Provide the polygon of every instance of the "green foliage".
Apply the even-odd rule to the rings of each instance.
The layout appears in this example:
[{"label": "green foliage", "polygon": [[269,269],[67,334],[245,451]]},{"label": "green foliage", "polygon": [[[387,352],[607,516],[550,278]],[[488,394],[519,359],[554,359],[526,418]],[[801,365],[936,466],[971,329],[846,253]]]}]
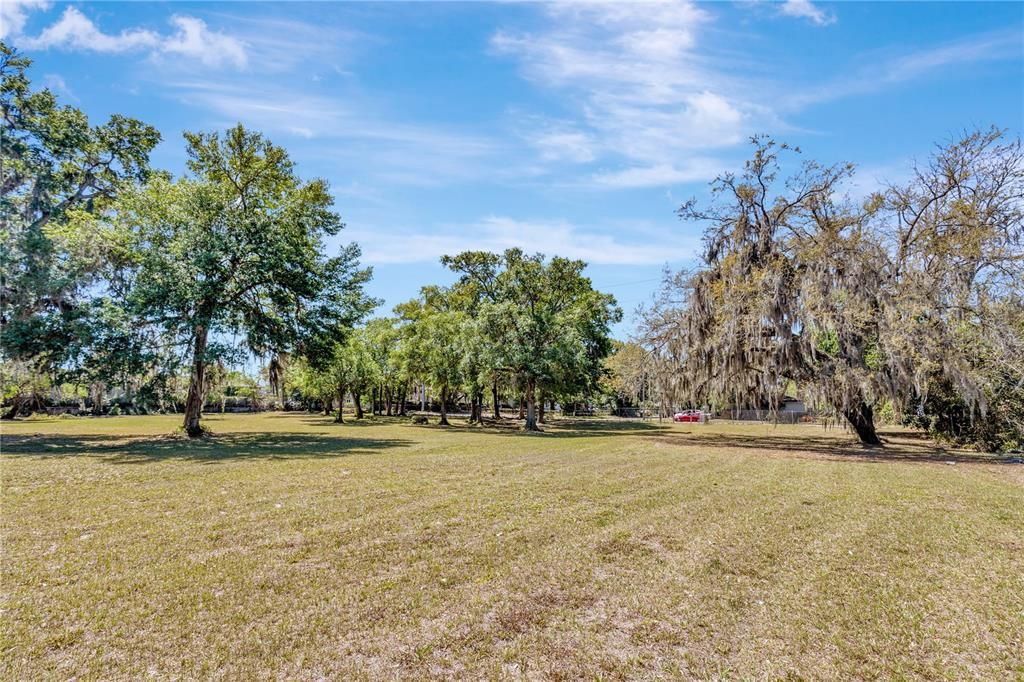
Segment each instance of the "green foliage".
[{"label": "green foliage", "polygon": [[416,317],[415,323],[407,326],[406,342],[408,346],[407,354],[410,369],[439,391],[446,391],[462,383],[461,363],[463,356],[463,338],[469,319],[465,313],[455,310],[431,310],[427,308]]},{"label": "green foliage", "polygon": [[[259,135],[236,125],[224,135],[187,133],[190,177],[174,181],[161,176],[121,200],[116,221],[127,249],[125,261],[134,281],[128,300],[147,323],[159,326],[176,345],[189,347],[193,361],[190,395],[198,393],[204,366],[214,361],[237,359],[240,349],[236,343],[226,344],[219,339],[241,337],[252,352],[277,355],[298,350],[317,366],[330,360],[334,344],[376,304],[362,292],[371,270],[359,268],[357,245],[344,246],[335,258],[322,255],[324,238],[337,234],[343,225],[331,208],[333,201],[323,180],[299,180],[285,151]],[[196,430],[199,400],[188,400],[187,429]]]},{"label": "green foliage", "polygon": [[819,330],[815,332],[815,347],[818,352],[833,357],[838,356],[840,352],[840,347],[838,334],[833,330]]},{"label": "green foliage", "polygon": [[614,397],[615,401],[624,405],[640,404],[642,400],[650,398],[650,374],[651,370],[649,353],[639,344],[632,342],[623,342],[613,341],[613,351],[604,362],[606,373],[602,383],[607,393]]},{"label": "green foliage", "polygon": [[[284,150],[239,126],[229,131],[223,140],[216,134],[188,134],[190,167],[196,177],[173,182],[160,177],[122,203],[122,226],[131,232],[136,284],[130,296],[138,309],[180,338],[191,339],[199,325],[210,331],[243,334],[251,349],[275,351],[322,343],[322,339],[351,327],[373,306],[361,291],[371,271],[358,268],[359,249],[352,244],[330,259],[321,255],[324,237],[336,234],[342,227],[337,215],[329,211],[332,200],[323,181],[299,181]],[[210,360],[218,354],[211,349]]]},{"label": "green foliage", "polygon": [[452,291],[470,303],[465,306],[474,313],[480,331],[488,341],[487,348],[478,350],[492,369],[506,373],[523,388],[528,404],[527,428],[535,428],[533,409],[538,392],[563,393],[596,389],[603,370],[602,362],[611,350],[609,326],[622,318],[612,296],[597,292],[583,273],[585,262],[555,257],[548,261],[540,254],[528,256],[518,249],[510,249],[500,256],[479,252],[468,252],[444,259],[444,263],[462,276]]},{"label": "green foliage", "polygon": [[82,111],[59,103],[50,90],[32,91],[28,71],[31,62],[0,41],[0,107],[5,127],[0,143],[4,171],[0,207],[3,217],[0,233],[4,253],[0,263],[0,298],[3,304],[0,335],[5,356],[31,362],[38,372],[52,371],[73,359],[98,322],[90,318],[89,292],[100,282],[110,246],[96,219],[109,214],[118,195],[149,177],[148,154],[161,138],[155,129],[133,119],[114,114],[104,125],[92,126]]}]

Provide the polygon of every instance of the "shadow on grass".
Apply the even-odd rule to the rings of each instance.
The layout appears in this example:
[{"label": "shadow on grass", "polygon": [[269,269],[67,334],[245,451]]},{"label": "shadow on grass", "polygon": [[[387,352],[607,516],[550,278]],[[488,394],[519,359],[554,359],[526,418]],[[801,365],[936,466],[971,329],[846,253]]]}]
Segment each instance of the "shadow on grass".
[{"label": "shadow on grass", "polygon": [[931,440],[924,434],[909,432],[878,432],[883,441],[883,446],[867,446],[856,442],[852,436],[845,438],[822,434],[790,435],[750,435],[726,433],[700,433],[695,431],[667,431],[647,436],[649,440],[681,446],[697,446],[711,449],[748,450],[784,454],[807,454],[842,459],[856,459],[874,462],[898,461],[903,462],[923,462],[989,464],[1012,463],[1013,457],[986,453],[978,453],[943,446]]},{"label": "shadow on grass", "polygon": [[445,429],[456,432],[478,433],[531,438],[586,438],[616,435],[646,434],[667,431],[668,427],[646,422],[634,421],[585,418],[559,418],[540,425],[540,431],[532,432],[524,430],[522,420],[507,418],[496,420],[488,418],[483,425],[469,425],[463,420],[454,421],[450,427],[441,427],[434,421],[426,425],[417,425],[421,429]]},{"label": "shadow on grass", "polygon": [[330,458],[366,454],[409,446],[411,441],[404,439],[386,438],[382,439],[354,438],[345,436],[286,433],[230,433],[192,440],[179,435],[127,438],[114,438],[96,435],[62,436],[5,436],[3,440],[3,452],[5,456],[58,457],[98,457],[113,463],[134,464],[172,460],[181,460],[208,463],[227,461],[269,459]]},{"label": "shadow on grass", "polygon": [[345,421],[339,424],[335,421],[336,413],[327,416],[317,412],[287,412],[268,414],[262,418],[288,420],[303,424],[324,427],[336,427],[341,428],[411,424],[411,416],[395,416],[373,415],[366,413],[362,419],[358,419],[352,414],[346,413],[344,417]]}]

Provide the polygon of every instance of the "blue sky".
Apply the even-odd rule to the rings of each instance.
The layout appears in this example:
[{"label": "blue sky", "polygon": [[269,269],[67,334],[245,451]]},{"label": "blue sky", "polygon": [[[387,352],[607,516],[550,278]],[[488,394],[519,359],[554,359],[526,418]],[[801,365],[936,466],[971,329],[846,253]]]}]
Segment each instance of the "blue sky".
[{"label": "blue sky", "polygon": [[802,147],[806,156],[827,162],[850,160],[859,165],[853,196],[907,176],[909,163],[964,129],[995,124],[1019,136],[1024,120],[1024,3],[814,3],[807,1],[717,3],[245,3],[59,3],[42,0],[2,0],[0,34],[34,59],[33,78],[99,121],[116,111],[158,126],[164,138],[152,161],[178,174],[184,167],[182,131],[222,129],[239,121],[262,131],[289,150],[302,175],[328,178],[347,228],[339,240],[359,242],[376,275],[370,291],[391,306],[416,295],[421,284],[451,281],[437,257],[468,248],[499,250],[509,246],[585,259],[596,286],[614,294],[628,314],[618,333],[628,335],[630,311],[652,295],[663,267],[686,267],[699,252],[701,227],[680,223],[673,211],[687,197],[704,195],[710,178],[742,164],[750,134],[767,133]]}]

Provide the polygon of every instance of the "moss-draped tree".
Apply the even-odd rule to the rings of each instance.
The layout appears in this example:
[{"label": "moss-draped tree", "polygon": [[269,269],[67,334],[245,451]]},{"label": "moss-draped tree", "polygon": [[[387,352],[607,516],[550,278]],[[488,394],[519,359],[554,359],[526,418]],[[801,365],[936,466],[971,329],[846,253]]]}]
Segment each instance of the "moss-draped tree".
[{"label": "moss-draped tree", "polygon": [[913,179],[854,204],[843,193],[853,165],[824,166],[808,161],[786,180],[779,179],[779,152],[796,150],[756,137],[754,154],[741,173],[721,175],[712,185],[713,199],[708,207],[690,201],[679,210],[680,217],[707,225],[702,267],[670,277],[657,305],[649,309],[644,328],[663,394],[695,402],[776,404],[786,387],[795,383],[809,402],[846,419],[864,444],[879,445],[873,411],[885,400],[898,409],[926,410],[929,386],[947,387],[964,403],[966,419],[986,418],[997,397],[992,385],[1024,387],[1020,314],[1024,291],[1024,164],[1020,141],[1004,142],[1000,131],[971,133],[939,149],[927,164],[915,168]]}]

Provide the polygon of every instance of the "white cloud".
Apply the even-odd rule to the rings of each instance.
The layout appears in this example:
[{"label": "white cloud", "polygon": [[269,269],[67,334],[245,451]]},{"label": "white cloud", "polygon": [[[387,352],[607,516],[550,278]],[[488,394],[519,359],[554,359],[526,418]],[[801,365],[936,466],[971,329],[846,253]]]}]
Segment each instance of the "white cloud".
[{"label": "white cloud", "polygon": [[20,44],[29,49],[47,49],[51,48],[76,49],[101,52],[116,53],[145,48],[156,48],[160,41],[159,36],[154,32],[142,29],[125,30],[118,34],[105,34],[87,17],[74,7],[68,7],[57,22],[43,30],[38,37],[20,39]]},{"label": "white cloud", "polygon": [[500,216],[488,216],[472,225],[451,227],[429,233],[363,229],[346,229],[346,236],[359,242],[363,251],[363,261],[369,264],[391,264],[421,262],[436,262],[442,255],[462,252],[470,243],[474,249],[498,252],[517,246],[530,253],[536,252],[583,260],[591,264],[608,265],[656,265],[693,258],[699,251],[698,238],[673,239],[668,243],[661,241],[636,241],[622,238],[630,232],[623,229],[623,234],[583,229],[565,221],[529,221]]},{"label": "white cloud", "polygon": [[694,46],[695,40],[691,31],[665,28],[633,31],[620,36],[617,41],[630,52],[639,56],[661,61],[677,59],[683,51]]},{"label": "white cloud", "polygon": [[247,54],[244,46],[239,40],[223,33],[209,30],[202,20],[190,16],[175,15],[170,21],[178,28],[178,32],[166,38],[160,46],[160,51],[169,54],[176,54],[197,59],[207,66],[218,66],[226,62],[243,69],[247,63]]},{"label": "white cloud", "polygon": [[497,53],[514,57],[521,63],[524,76],[542,85],[565,93],[577,106],[578,120],[563,122],[562,128],[527,136],[545,162],[570,161],[576,163],[601,162],[624,166],[626,170],[589,176],[603,188],[677,183],[694,174],[679,164],[699,151],[734,146],[755,130],[755,113],[762,123],[776,120],[770,111],[745,100],[743,86],[721,72],[708,51],[698,52],[698,38],[706,37],[714,20],[711,14],[690,2],[618,3],[557,3],[547,7],[551,29],[528,33],[496,32],[490,44]]},{"label": "white cloud", "polygon": [[543,160],[548,161],[569,161],[575,163],[588,163],[596,158],[595,140],[589,135],[573,128],[559,126],[555,126],[534,134],[528,137],[529,142],[539,151]]},{"label": "white cloud", "polygon": [[[36,37],[22,36],[18,38],[19,46],[30,49],[51,49],[79,50],[106,53],[120,53],[134,51],[147,51],[156,56],[163,55],[182,56],[198,61],[206,66],[214,67],[229,64],[243,69],[247,63],[246,49],[241,41],[224,33],[210,30],[202,19],[180,15],[171,18],[171,22],[177,29],[173,34],[163,36],[151,30],[139,28],[126,29],[116,34],[104,33],[94,22],[75,7],[68,7],[57,21],[45,29]],[[16,28],[19,32],[24,26],[24,17]]]},{"label": "white cloud", "polygon": [[807,19],[816,25],[823,26],[834,23],[836,19],[834,15],[821,9],[810,0],[785,0],[780,7],[780,11],[784,14],[790,16]]},{"label": "white cloud", "polygon": [[722,171],[725,164],[721,160],[711,159],[689,159],[684,165],[665,164],[642,167],[633,167],[618,171],[596,173],[591,178],[592,184],[612,189],[619,189],[675,185],[687,183],[708,181]]},{"label": "white cloud", "polygon": [[0,39],[21,34],[26,24],[29,12],[36,10],[43,10],[50,7],[50,0],[3,0],[0,4]]},{"label": "white cloud", "polygon": [[[554,165],[567,162],[600,166],[601,170],[587,172],[586,181],[600,188],[672,185],[704,177],[701,159],[740,145],[754,133],[785,135],[795,129],[782,118],[819,103],[879,91],[959,65],[1020,57],[1020,28],[969,37],[947,45],[912,51],[901,45],[902,56],[881,57],[877,50],[859,60],[865,67],[825,83],[801,83],[736,46],[736,26],[717,26],[711,8],[684,2],[652,3],[559,3],[543,6],[548,20],[542,28],[516,32],[506,27],[492,35],[491,46],[495,53],[517,60],[524,78],[559,95],[576,116],[563,114],[557,128],[524,136],[539,153],[539,167],[552,173]],[[825,26],[835,21],[834,14],[808,0],[791,0],[781,5],[755,4]],[[529,120],[530,112],[512,112]]]}]

